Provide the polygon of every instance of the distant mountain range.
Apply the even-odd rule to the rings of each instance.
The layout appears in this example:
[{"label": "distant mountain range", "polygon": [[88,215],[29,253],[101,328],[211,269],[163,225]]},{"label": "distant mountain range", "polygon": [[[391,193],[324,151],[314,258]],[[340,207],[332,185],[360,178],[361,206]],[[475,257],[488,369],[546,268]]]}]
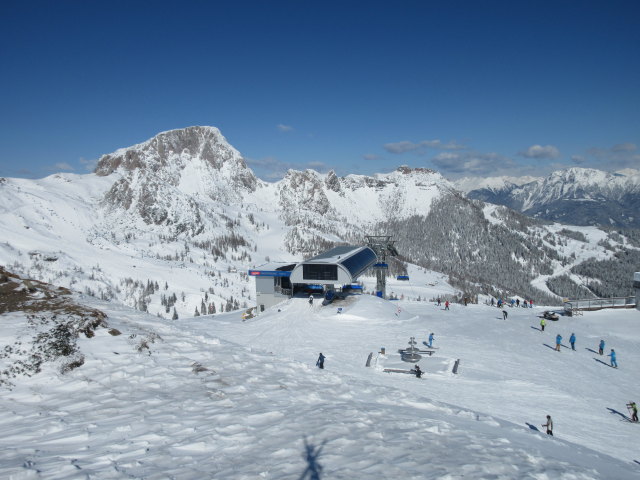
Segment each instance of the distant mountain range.
[{"label": "distant mountain range", "polygon": [[[300,260],[340,243],[362,244],[367,234],[393,234],[402,257],[391,265],[391,273],[401,273],[404,261],[447,274],[463,294],[519,295],[539,302],[556,303],[565,295],[628,295],[636,255],[640,252],[640,240],[633,231],[605,231],[597,228],[545,225],[507,208],[470,199],[437,172],[427,169],[401,167],[390,173],[367,176],[290,170],[282,180],[268,183],[257,178],[241,156],[214,127],[191,127],[161,133],[148,141],[102,156],[93,175],[58,174],[39,180],[0,178],[0,225],[4,233],[0,249],[0,263],[17,273],[109,300],[116,300],[162,316],[191,315],[212,303],[220,311],[250,306],[254,299],[247,270],[270,259]],[[545,196],[526,193],[538,180],[507,189],[519,199],[522,211],[529,211]],[[576,186],[588,171],[578,169],[553,191],[582,193]],[[632,189],[622,181],[616,195],[626,199]]]},{"label": "distant mountain range", "polygon": [[464,190],[469,198],[506,206],[521,212],[528,216],[566,224],[604,226],[618,228],[640,228],[640,170],[629,169],[613,173],[592,169],[576,167],[554,172],[547,177],[534,179],[530,177],[521,178],[501,177],[482,179],[463,179],[455,183],[458,189]]}]

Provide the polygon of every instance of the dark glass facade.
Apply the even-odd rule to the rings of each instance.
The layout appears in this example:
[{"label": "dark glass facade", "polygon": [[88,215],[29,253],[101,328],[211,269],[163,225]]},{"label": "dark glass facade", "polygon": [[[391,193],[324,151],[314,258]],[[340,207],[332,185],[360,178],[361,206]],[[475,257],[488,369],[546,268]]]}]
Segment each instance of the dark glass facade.
[{"label": "dark glass facade", "polygon": [[336,281],[338,280],[337,265],[333,264],[303,264],[303,276],[304,280],[313,280]]}]

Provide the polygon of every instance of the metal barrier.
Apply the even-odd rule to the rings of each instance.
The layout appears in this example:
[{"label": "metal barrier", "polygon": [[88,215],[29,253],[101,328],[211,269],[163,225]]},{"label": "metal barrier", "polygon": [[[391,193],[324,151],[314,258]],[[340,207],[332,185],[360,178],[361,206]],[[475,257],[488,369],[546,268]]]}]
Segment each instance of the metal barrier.
[{"label": "metal barrier", "polygon": [[577,315],[582,314],[583,311],[593,311],[608,308],[634,308],[636,305],[635,297],[631,296],[625,297],[596,298],[582,299],[571,299],[564,302],[564,310],[569,315]]}]

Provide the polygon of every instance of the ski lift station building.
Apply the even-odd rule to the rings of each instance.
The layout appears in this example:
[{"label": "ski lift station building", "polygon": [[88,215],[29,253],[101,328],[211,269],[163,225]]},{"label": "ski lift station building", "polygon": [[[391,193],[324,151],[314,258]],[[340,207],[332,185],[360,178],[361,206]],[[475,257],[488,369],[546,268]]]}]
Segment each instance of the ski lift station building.
[{"label": "ski lift station building", "polygon": [[319,255],[299,263],[270,262],[248,271],[249,275],[255,277],[256,285],[256,296],[257,314],[293,296],[297,293],[307,292],[311,285],[322,286],[323,291],[329,292],[355,282],[359,276],[376,263],[377,259],[376,253],[370,248],[365,246],[337,246]]}]

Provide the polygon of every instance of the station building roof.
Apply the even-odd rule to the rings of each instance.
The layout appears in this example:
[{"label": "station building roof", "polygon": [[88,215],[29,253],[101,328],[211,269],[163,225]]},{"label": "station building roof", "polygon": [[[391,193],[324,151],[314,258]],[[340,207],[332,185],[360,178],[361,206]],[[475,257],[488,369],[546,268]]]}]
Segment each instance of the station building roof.
[{"label": "station building roof", "polygon": [[349,284],[353,282],[363,273],[377,261],[377,256],[371,248],[362,246],[338,246],[310,259],[299,263],[291,272],[290,281],[294,283],[329,284]]}]

